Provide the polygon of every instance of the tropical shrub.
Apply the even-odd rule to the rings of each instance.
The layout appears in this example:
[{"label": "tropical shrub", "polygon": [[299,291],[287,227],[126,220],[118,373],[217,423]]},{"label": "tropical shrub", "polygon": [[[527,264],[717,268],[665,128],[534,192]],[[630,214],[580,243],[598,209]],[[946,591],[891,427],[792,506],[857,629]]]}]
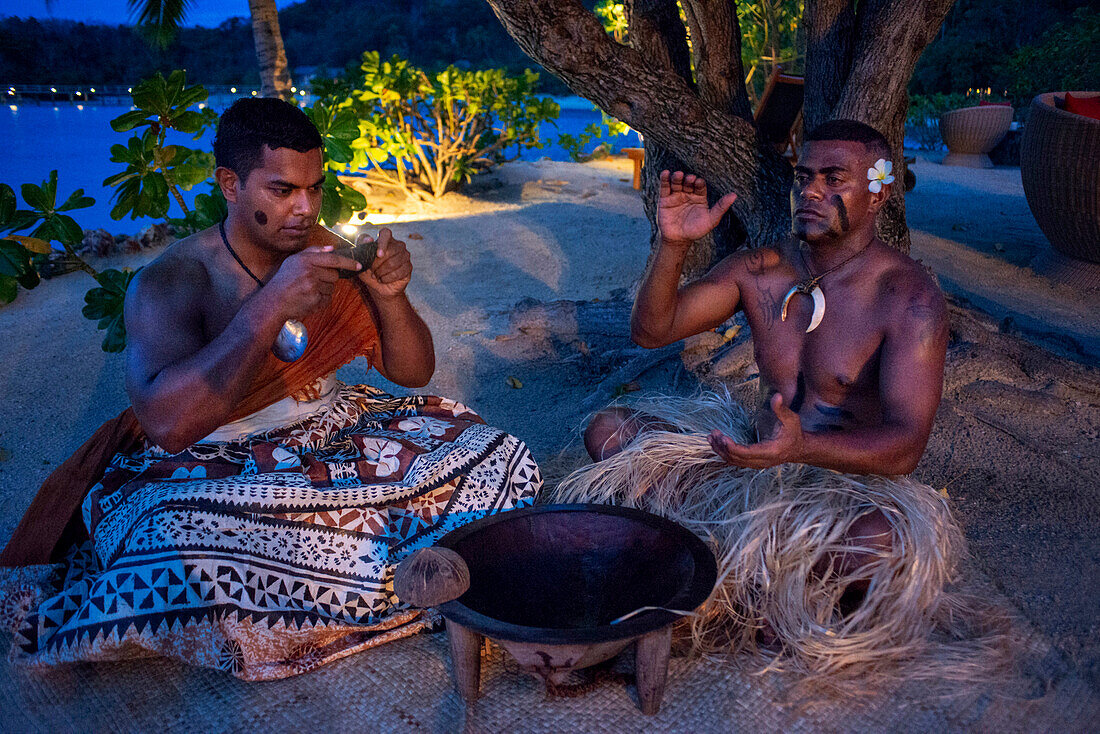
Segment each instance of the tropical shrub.
[{"label": "tropical shrub", "polygon": [[124,113],[110,122],[115,132],[126,132],[146,127],[142,134],[132,136],[126,145],[116,144],[111,147],[111,161],[126,164],[124,171],[106,178],[104,186],[116,187],[111,217],[118,221],[128,214],[132,220],[142,217],[167,218],[171,194],[186,217],[190,212],[179,190],[187,190],[209,178],[213,171],[213,155],[206,151],[166,143],[167,131],[174,130],[200,138],[207,128],[216,123],[217,115],[210,109],[195,110],[190,108],[208,99],[207,91],[200,85],[186,87],[185,72],[176,69],[166,78],[159,73],[140,82],[131,92],[133,104],[137,109]]},{"label": "tropical shrub", "polygon": [[[53,170],[41,185],[27,183],[20,187],[23,200],[29,209],[16,210],[15,192],[6,184],[0,184],[0,232],[8,232],[0,241],[0,302],[9,303],[18,295],[16,285],[29,289],[38,285],[41,262],[57,253],[50,242],[60,243],[72,268],[88,272],[100,285],[86,292],[83,316],[97,322],[97,328],[106,332],[101,348],[108,352],[119,352],[125,347],[125,327],[123,319],[123,305],[126,288],[135,273],[131,269],[98,271],[77,254],[75,248],[83,241],[84,231],[67,212],[94,206],[95,200],[78,188],[61,203],[57,203],[57,171]],[[30,235],[18,235],[13,233],[32,228]]]},{"label": "tropical shrub", "polygon": [[573,161],[577,162],[589,160],[610,154],[610,145],[605,142],[601,142],[592,150],[585,152],[592,141],[613,135],[626,135],[630,129],[626,124],[602,112],[602,123],[589,123],[579,135],[563,133],[558,136],[558,143],[568,154]]},{"label": "tropical shrub", "polygon": [[998,70],[1003,80],[1003,85],[1010,96],[1025,103],[1036,94],[1054,91],[1094,90],[1100,82],[1100,11],[1079,7],[1074,13],[1070,22],[1053,24],[1036,43],[1017,49]]},{"label": "tropical shrub", "polygon": [[[333,150],[344,155],[343,142],[350,148],[349,169],[368,171],[368,181],[406,191],[423,199],[436,198],[487,170],[526,149],[542,147],[538,134],[539,123],[556,119],[560,108],[552,99],[535,96],[538,74],[527,69],[521,76],[510,76],[502,69],[464,71],[452,65],[432,75],[396,55],[384,62],[378,52],[365,52],[360,67],[341,82],[314,88],[329,93],[317,104],[332,116]],[[350,142],[343,136],[347,121],[354,119],[359,133]]]}]

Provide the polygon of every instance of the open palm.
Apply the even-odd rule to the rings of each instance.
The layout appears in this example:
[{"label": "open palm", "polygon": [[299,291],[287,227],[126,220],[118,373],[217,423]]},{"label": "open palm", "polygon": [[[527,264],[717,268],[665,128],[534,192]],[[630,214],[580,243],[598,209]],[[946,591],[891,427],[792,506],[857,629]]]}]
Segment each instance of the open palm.
[{"label": "open palm", "polygon": [[713,208],[708,206],[706,182],[700,177],[680,171],[672,173],[666,170],[660,174],[660,194],[658,202],[658,223],[663,239],[670,242],[690,244],[704,236],[714,228],[737,198],[736,194],[727,194],[718,201]]}]

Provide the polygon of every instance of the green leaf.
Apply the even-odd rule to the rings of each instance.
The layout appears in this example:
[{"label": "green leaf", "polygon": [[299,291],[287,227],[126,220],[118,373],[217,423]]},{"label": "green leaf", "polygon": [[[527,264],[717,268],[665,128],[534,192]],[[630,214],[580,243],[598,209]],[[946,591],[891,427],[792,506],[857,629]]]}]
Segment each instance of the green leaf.
[{"label": "green leaf", "polygon": [[194,133],[202,129],[205,123],[203,115],[196,111],[189,111],[180,114],[172,119],[170,127],[184,133]]},{"label": "green leaf", "polygon": [[111,128],[116,132],[125,132],[133,129],[139,126],[152,124],[152,120],[147,119],[148,113],[142,109],[129,111],[110,121]]},{"label": "green leaf", "polygon": [[21,191],[24,201],[31,207],[36,210],[45,212],[49,207],[51,203],[47,200],[46,195],[42,188],[36,185],[28,183],[21,184]]},{"label": "green leaf", "polygon": [[0,240],[0,275],[16,278],[21,278],[28,272],[34,272],[29,252],[18,243],[7,240]]},{"label": "green leaf", "polygon": [[124,319],[124,315],[120,313],[111,320],[106,328],[106,333],[103,341],[101,347],[104,352],[113,353],[118,353],[124,351],[126,344],[126,340],[127,336]]},{"label": "green leaf", "polygon": [[178,109],[187,108],[207,100],[209,95],[206,89],[201,85],[194,85],[183,90],[176,99],[174,106]]},{"label": "green leaf", "polygon": [[71,217],[61,214],[54,214],[49,220],[57,236],[56,238],[62,243],[75,246],[81,243],[83,239],[83,232],[80,226]]},{"label": "green leaf", "polygon": [[95,198],[84,196],[84,189],[76,189],[62,205],[56,209],[60,212],[90,207],[95,204]]},{"label": "green leaf", "polygon": [[349,144],[341,140],[330,138],[325,141],[325,151],[328,158],[336,163],[345,164],[351,161],[353,154],[352,150]]},{"label": "green leaf", "polygon": [[58,173],[56,169],[50,171],[48,178],[42,185],[42,191],[50,209],[54,208],[56,200],[57,183]]},{"label": "green leaf", "polygon": [[85,305],[81,312],[84,317],[98,322],[97,328],[107,331],[101,348],[108,352],[118,352],[124,349],[126,342],[126,333],[124,321],[125,292],[137,271],[109,269],[98,273],[95,277],[100,287],[90,289],[85,295]]},{"label": "green leaf", "polygon": [[0,274],[0,303],[9,304],[15,300],[18,290],[17,281],[13,277]]},{"label": "green leaf", "polygon": [[16,209],[16,197],[12,188],[8,184],[0,183],[0,227],[4,227],[12,221],[15,215]]}]

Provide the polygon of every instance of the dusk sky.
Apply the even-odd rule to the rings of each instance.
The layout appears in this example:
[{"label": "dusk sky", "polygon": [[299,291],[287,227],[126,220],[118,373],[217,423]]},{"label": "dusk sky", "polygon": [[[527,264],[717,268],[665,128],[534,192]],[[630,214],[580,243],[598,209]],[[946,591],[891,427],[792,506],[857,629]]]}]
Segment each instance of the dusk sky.
[{"label": "dusk sky", "polygon": [[[0,0],[0,17],[10,16],[80,20],[87,23],[128,24],[133,21],[127,0],[52,0],[47,8],[47,0]],[[248,16],[248,2],[243,0],[190,0],[185,25],[194,26],[216,26],[232,16]],[[277,0],[277,7],[281,9],[299,0]]]}]

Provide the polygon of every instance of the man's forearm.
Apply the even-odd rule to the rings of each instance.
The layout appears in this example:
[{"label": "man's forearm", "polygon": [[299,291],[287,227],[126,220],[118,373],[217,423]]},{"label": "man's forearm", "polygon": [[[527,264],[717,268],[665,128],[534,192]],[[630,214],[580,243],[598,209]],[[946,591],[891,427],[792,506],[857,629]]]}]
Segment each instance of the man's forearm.
[{"label": "man's forearm", "polygon": [[149,436],[167,451],[180,451],[206,436],[225,422],[244,396],[282,326],[282,321],[267,314],[263,302],[247,302],[217,337],[191,356],[160,371],[149,384],[132,396],[138,417]]},{"label": "man's forearm", "polygon": [[679,294],[679,281],[688,248],[669,246],[663,239],[637,294],[631,316],[631,337],[641,346],[651,348],[662,346],[673,341],[669,337],[674,325]]},{"label": "man's forearm", "polygon": [[434,373],[435,362],[434,347],[430,330],[404,294],[391,297],[372,296],[378,317],[381,340],[381,354],[383,371],[389,380],[406,387],[421,387],[427,384]]},{"label": "man's forearm", "polygon": [[795,461],[843,472],[863,474],[907,474],[914,470],[923,452],[926,442],[910,428],[897,425],[884,425],[880,426],[817,433],[804,432],[802,450]]}]

